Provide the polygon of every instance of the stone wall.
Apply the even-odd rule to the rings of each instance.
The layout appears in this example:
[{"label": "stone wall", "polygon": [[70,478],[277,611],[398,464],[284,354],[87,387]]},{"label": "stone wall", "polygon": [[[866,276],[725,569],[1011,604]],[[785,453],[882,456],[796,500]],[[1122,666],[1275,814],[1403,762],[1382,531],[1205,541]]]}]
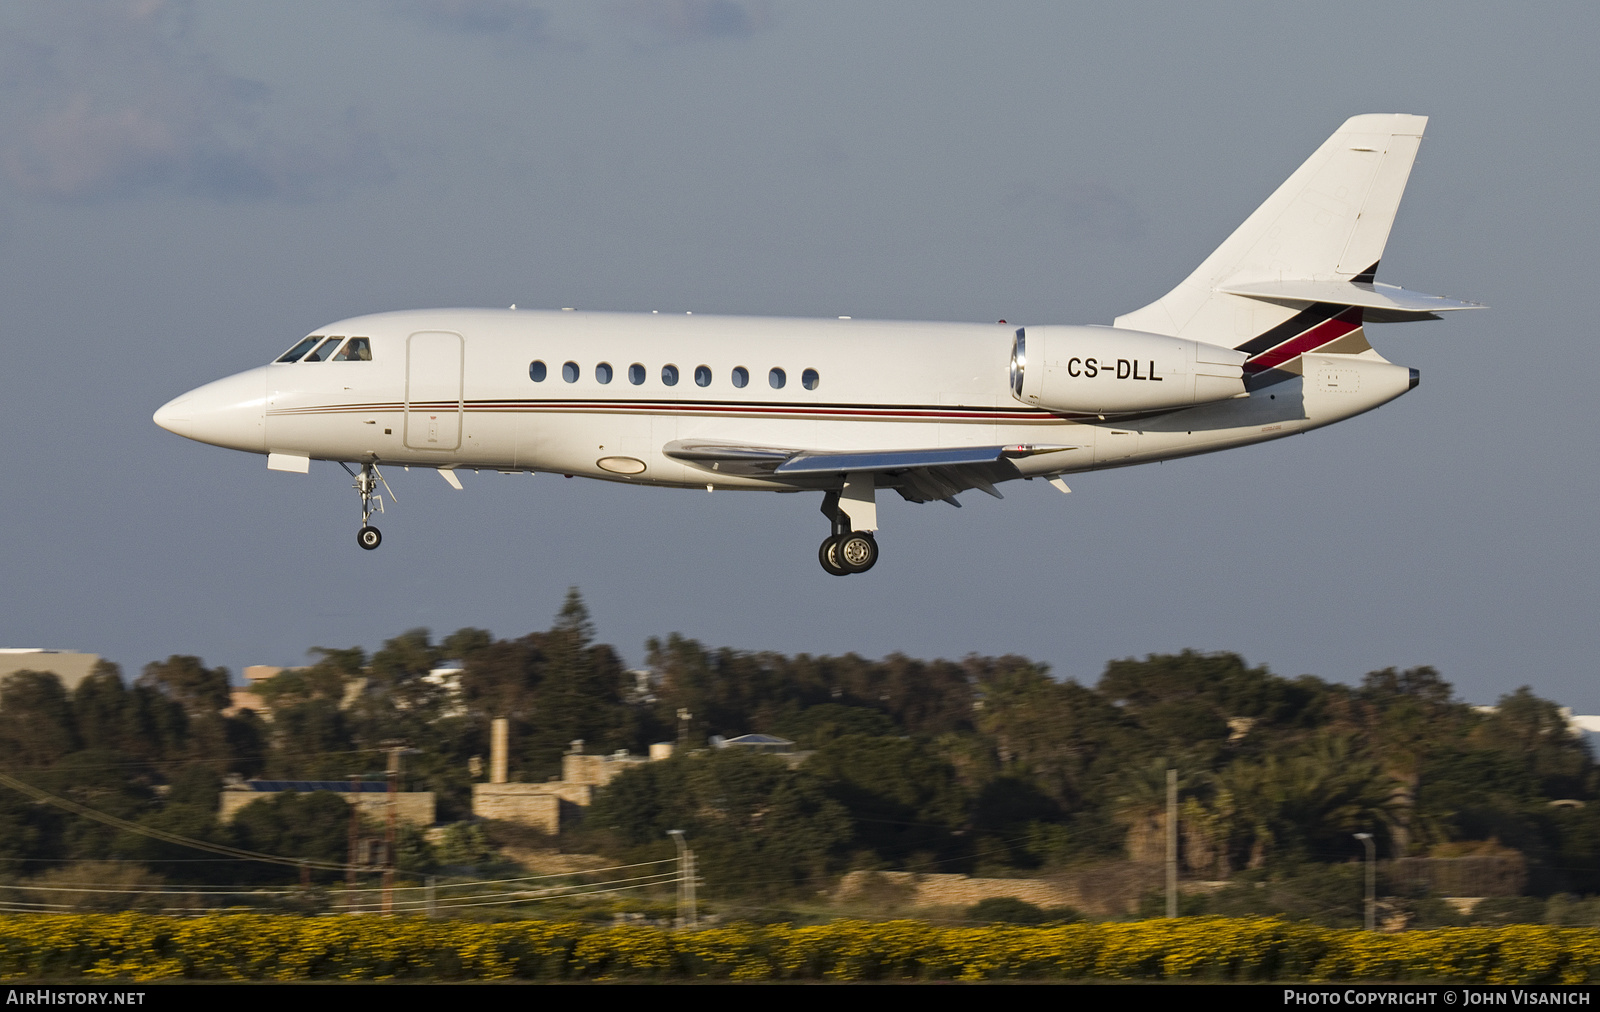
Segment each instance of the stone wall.
[{"label": "stone wall", "polygon": [[506,821],[535,828],[549,835],[559,834],[562,798],[552,788],[562,785],[513,783],[495,784],[478,783],[473,785],[472,811],[475,817]]},{"label": "stone wall", "polygon": [[883,913],[922,908],[943,907],[965,908],[989,898],[1013,897],[1043,908],[1068,906],[1085,913],[1103,916],[1120,916],[1135,912],[1142,894],[1161,887],[1164,881],[1162,867],[1145,863],[1126,862],[1044,878],[1014,879],[976,878],[968,875],[857,871],[845,874],[835,895],[836,901],[847,904],[879,904]]},{"label": "stone wall", "polygon": [[[397,792],[394,798],[397,821],[424,827],[432,826],[436,818],[436,796],[434,792]],[[366,793],[328,792],[350,803],[357,804],[363,816],[380,824],[386,820],[389,808],[389,795],[385,793]],[[223,822],[230,822],[241,809],[256,801],[275,797],[278,792],[226,790],[221,793],[219,819]]]}]

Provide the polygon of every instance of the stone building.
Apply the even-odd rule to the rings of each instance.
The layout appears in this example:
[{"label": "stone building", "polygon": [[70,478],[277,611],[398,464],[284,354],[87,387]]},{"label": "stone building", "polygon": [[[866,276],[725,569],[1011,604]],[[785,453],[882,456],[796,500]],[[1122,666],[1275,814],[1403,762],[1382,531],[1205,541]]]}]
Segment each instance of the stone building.
[{"label": "stone building", "polygon": [[[385,782],[336,780],[326,781],[283,781],[251,780],[228,785],[220,795],[219,820],[230,823],[240,810],[253,802],[285,792],[306,793],[320,791],[333,792],[354,805],[368,818],[380,822],[386,819],[391,801]],[[426,828],[434,824],[436,816],[436,796],[434,792],[399,791],[392,797],[397,821]]]}]

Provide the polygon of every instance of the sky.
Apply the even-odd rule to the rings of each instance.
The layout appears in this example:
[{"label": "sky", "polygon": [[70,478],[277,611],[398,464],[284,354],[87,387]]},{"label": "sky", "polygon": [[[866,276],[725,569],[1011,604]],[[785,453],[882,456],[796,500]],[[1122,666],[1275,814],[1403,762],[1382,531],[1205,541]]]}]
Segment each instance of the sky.
[{"label": "sky", "polygon": [[[648,639],[677,632],[715,647],[878,657],[1018,653],[1091,685],[1109,660],[1182,650],[1232,651],[1279,674],[1353,682],[1372,669],[1434,665],[1469,702],[1490,703],[1523,684],[1582,713],[1600,713],[1594,324],[1582,306],[1596,261],[1600,7],[1588,4],[1403,3],[987,4],[751,0],[223,2],[62,2],[0,5],[0,646],[83,649],[136,670],[171,654],[199,654],[209,665],[304,664],[310,647],[374,647],[408,629],[475,626],[509,638],[549,627],[569,587],[580,587],[602,639],[639,665]],[[831,578],[815,562],[826,527],[815,497],[645,489],[553,476],[465,475],[461,493],[426,471],[394,472],[380,551],[357,548],[358,499],[337,464],[314,463],[308,476],[267,471],[262,458],[191,443],[154,426],[153,410],[190,387],[262,364],[320,325],[364,313],[444,305],[1030,323],[1102,323],[1158,298],[1184,277],[1349,115],[1403,111],[1432,117],[1378,279],[1492,306],[1432,323],[1369,327],[1379,351],[1422,374],[1419,388],[1374,412],[1306,436],[1173,462],[1075,476],[1069,497],[1040,482],[1007,484],[1003,502],[968,492],[961,510],[889,500],[880,506],[882,560],[866,576]]]}]

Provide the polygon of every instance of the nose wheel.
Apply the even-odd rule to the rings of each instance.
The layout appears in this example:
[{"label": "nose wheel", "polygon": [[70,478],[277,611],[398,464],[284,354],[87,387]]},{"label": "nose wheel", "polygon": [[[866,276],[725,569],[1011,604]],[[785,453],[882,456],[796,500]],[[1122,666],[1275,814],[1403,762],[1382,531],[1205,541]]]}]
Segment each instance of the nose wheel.
[{"label": "nose wheel", "polygon": [[361,526],[358,532],[358,543],[362,549],[371,551],[378,548],[382,541],[382,533],[368,522],[373,512],[384,513],[383,497],[375,491],[381,483],[393,501],[393,493],[374,464],[370,462],[364,463],[358,472],[353,470],[346,464],[340,462],[342,467],[356,479],[353,486],[361,498]]}]

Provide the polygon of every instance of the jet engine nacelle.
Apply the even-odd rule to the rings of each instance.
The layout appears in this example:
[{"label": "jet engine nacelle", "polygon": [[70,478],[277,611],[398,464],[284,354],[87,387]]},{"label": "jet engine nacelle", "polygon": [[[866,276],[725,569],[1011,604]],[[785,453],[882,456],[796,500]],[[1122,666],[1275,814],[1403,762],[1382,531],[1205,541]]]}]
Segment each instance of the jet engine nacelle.
[{"label": "jet engine nacelle", "polygon": [[1249,356],[1244,352],[1185,339],[1107,327],[1043,326],[1018,329],[1014,341],[1010,377],[1013,394],[1024,403],[1057,412],[1108,415],[1175,409],[1232,398],[1245,392],[1242,365]]}]

